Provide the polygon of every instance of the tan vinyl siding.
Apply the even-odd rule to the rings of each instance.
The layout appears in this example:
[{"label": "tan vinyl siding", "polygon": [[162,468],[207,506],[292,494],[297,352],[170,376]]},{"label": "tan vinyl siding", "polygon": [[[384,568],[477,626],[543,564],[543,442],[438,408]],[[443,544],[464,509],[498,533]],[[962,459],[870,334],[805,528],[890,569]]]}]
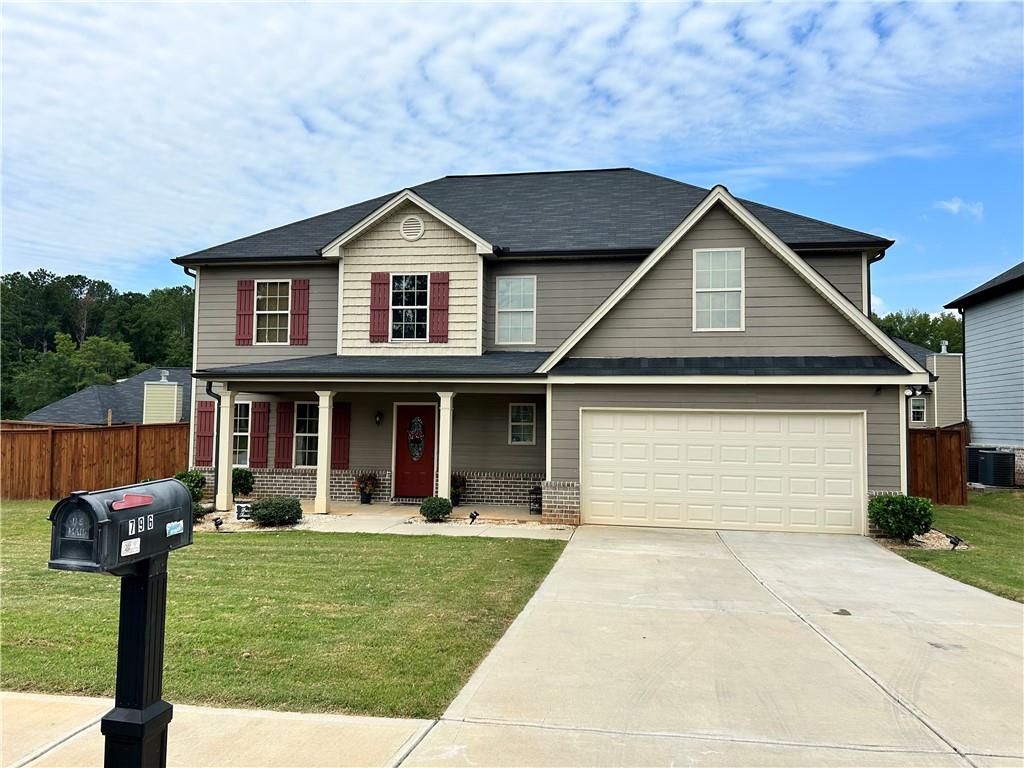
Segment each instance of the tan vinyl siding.
[{"label": "tan vinyl siding", "polygon": [[894,386],[795,386],[763,385],[683,386],[653,385],[554,385],[552,399],[552,481],[579,481],[580,408],[586,406],[646,408],[821,410],[854,410],[867,412],[868,454],[868,490],[898,490],[900,486],[900,408],[903,402],[902,393]]},{"label": "tan vinyl siding", "polygon": [[[370,230],[344,247],[342,261],[343,285],[342,306],[342,355],[401,355],[476,354],[478,350],[479,257],[474,244],[434,217],[412,204],[407,204],[389,215]],[[449,273],[448,343],[408,342],[371,343],[369,339],[370,317],[370,279],[373,272],[421,274],[442,270]],[[399,224],[409,215],[420,216],[425,226],[423,237],[411,242],[406,240],[399,234]]]},{"label": "tan vinyl siding", "polygon": [[[589,260],[507,262],[485,262],[484,281],[485,279],[483,321],[485,350],[553,350],[567,338],[639,265],[640,259],[597,259]],[[536,345],[499,345],[495,343],[496,308],[495,299],[497,277],[505,275],[536,275]]]},{"label": "tan vinyl siding", "polygon": [[963,421],[962,354],[937,354],[929,357],[929,368],[939,379],[932,384],[933,395],[930,399],[934,409],[934,426],[945,426]]},{"label": "tan vinyl siding", "polygon": [[804,260],[843,294],[862,312],[864,311],[864,290],[863,281],[864,271],[864,257],[859,254],[854,255],[840,254],[815,254],[813,255],[803,255]]},{"label": "tan vinyl siding", "polygon": [[[326,263],[322,265],[306,265],[202,267],[195,355],[197,369],[337,353],[337,263]],[[263,280],[281,280],[305,278],[309,280],[309,331],[308,344],[303,346],[279,345],[263,345],[235,346],[237,281],[246,279]]]},{"label": "tan vinyl siding", "polygon": [[[879,355],[878,348],[721,206],[715,206],[570,352],[573,357],[680,357],[694,356]],[[745,248],[745,331],[693,332],[692,328],[692,249],[741,247]]]},{"label": "tan vinyl siding", "polygon": [[[546,439],[544,397],[535,395],[505,395],[459,394],[454,398],[452,467],[467,471],[532,472],[545,472],[545,447]],[[508,445],[508,426],[509,404],[514,403],[534,403],[536,407],[535,440],[534,445]]]},{"label": "tan vinyl siding", "polygon": [[169,382],[146,382],[144,389],[143,424],[166,423],[178,422],[181,414],[182,398],[182,388],[180,384]]}]

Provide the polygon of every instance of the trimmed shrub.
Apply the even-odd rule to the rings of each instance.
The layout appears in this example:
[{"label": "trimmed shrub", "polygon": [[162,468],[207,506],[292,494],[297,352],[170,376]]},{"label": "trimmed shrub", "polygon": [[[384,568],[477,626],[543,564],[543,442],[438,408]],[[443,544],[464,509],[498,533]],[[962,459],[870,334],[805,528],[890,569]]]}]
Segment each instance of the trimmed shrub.
[{"label": "trimmed shrub", "polygon": [[933,521],[932,504],[929,499],[895,494],[881,494],[870,499],[868,511],[869,519],[887,536],[908,542],[914,535],[920,535],[929,531]]},{"label": "trimmed shrub", "polygon": [[201,521],[202,519],[208,512],[205,507],[201,503],[193,501],[193,522],[195,523]]},{"label": "trimmed shrub", "polygon": [[184,484],[190,491],[193,501],[197,503],[202,500],[204,491],[206,484],[206,478],[199,470],[189,470],[179,472],[173,477]]},{"label": "trimmed shrub", "polygon": [[244,497],[248,496],[252,493],[254,485],[254,475],[250,469],[243,467],[237,467],[232,469],[232,492],[233,496],[240,496]]},{"label": "trimmed shrub", "polygon": [[258,500],[252,504],[251,513],[252,520],[262,527],[293,525],[301,519],[302,515],[301,503],[297,497],[275,496]]},{"label": "trimmed shrub", "polygon": [[428,522],[440,522],[448,518],[452,511],[452,503],[447,499],[439,497],[429,497],[422,502],[420,509],[421,514]]}]

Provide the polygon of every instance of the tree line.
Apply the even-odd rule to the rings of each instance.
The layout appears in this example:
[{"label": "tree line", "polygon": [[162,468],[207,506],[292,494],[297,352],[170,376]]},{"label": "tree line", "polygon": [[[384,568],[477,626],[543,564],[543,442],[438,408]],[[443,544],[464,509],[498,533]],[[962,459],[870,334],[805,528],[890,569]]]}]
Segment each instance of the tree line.
[{"label": "tree line", "polygon": [[17,272],[3,275],[0,281],[0,413],[3,419],[18,419],[32,411],[93,384],[109,384],[153,366],[192,366],[193,288],[187,285],[154,289],[147,293],[119,292],[106,282],[81,275],[60,275],[41,269],[26,273]]}]

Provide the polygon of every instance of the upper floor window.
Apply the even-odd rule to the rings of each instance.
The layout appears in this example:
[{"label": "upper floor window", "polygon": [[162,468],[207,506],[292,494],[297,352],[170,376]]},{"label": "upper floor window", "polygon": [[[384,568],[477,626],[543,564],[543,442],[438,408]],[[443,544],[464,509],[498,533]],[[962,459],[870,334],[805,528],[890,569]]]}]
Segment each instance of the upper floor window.
[{"label": "upper floor window", "polygon": [[427,340],[428,318],[428,288],[429,276],[425,274],[406,275],[395,274],[391,275],[391,339],[396,341],[405,340]]},{"label": "upper floor window", "polygon": [[694,269],[693,326],[695,331],[744,330],[744,250],[740,248],[694,250]]},{"label": "upper floor window", "polygon": [[536,276],[499,276],[497,280],[496,319],[496,344],[535,344],[536,288]]},{"label": "upper floor window", "polygon": [[910,404],[911,422],[916,423],[924,423],[926,420],[926,402],[925,398],[911,398]]},{"label": "upper floor window", "polygon": [[282,281],[255,281],[255,343],[260,344],[289,344],[289,322],[290,280]]},{"label": "upper floor window", "polygon": [[242,467],[248,466],[249,460],[250,416],[250,403],[235,403],[234,408],[232,435],[233,465]]},{"label": "upper floor window", "polygon": [[294,438],[295,442],[294,463],[295,467],[315,467],[317,463],[318,441],[318,420],[319,416],[318,403],[295,403],[295,423]]}]

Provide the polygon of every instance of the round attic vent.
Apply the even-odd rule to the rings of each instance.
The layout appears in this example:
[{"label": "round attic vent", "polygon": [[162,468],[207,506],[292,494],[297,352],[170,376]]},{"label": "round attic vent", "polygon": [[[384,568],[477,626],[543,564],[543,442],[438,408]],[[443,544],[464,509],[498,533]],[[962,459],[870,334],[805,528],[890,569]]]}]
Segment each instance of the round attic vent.
[{"label": "round attic vent", "polygon": [[411,215],[404,218],[400,224],[400,232],[402,237],[408,241],[415,241],[422,237],[425,230],[423,221],[419,216]]}]

